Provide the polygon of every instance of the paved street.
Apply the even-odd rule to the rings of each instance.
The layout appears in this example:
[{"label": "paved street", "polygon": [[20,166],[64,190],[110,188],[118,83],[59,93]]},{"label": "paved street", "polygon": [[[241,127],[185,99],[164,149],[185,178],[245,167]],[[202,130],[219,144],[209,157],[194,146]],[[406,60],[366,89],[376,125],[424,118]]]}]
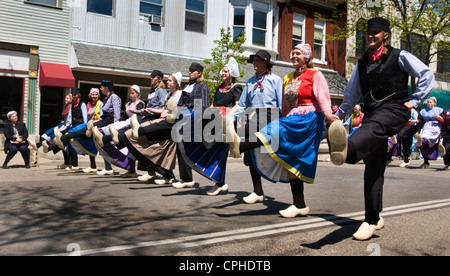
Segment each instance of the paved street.
[{"label": "paved street", "polygon": [[[422,162],[414,159],[410,168],[399,168],[400,160],[396,160],[387,167],[383,215],[387,225],[370,240],[361,242],[352,239],[352,234],[359,226],[364,213],[362,179],[364,164],[337,166],[325,161],[327,155],[321,155],[315,185],[305,185],[306,202],[312,210],[309,216],[290,219],[280,217],[277,211],[287,208],[292,202],[289,185],[263,182],[266,198],[263,204],[246,205],[241,201],[251,190],[251,180],[247,169],[239,160],[229,159],[227,179],[230,189],[228,193],[215,197],[206,196],[205,192],[214,184],[197,174],[193,174],[197,183],[194,188],[178,190],[169,185],[159,186],[151,182],[142,184],[135,179],[123,179],[118,176],[124,170],[118,170],[116,175],[103,177],[55,169],[62,161],[50,155],[40,158],[40,166],[26,169],[21,166],[21,156],[14,157],[11,169],[1,170],[0,191],[2,198],[0,220],[0,255],[66,255],[73,249],[77,255],[213,256],[367,256],[371,254],[380,255],[450,255],[450,241],[448,233],[450,218],[450,171],[442,171],[442,160],[433,161],[429,169],[417,169]],[[89,163],[87,157],[80,157],[80,167],[86,167]],[[102,158],[97,158],[99,168],[103,168]]]}]

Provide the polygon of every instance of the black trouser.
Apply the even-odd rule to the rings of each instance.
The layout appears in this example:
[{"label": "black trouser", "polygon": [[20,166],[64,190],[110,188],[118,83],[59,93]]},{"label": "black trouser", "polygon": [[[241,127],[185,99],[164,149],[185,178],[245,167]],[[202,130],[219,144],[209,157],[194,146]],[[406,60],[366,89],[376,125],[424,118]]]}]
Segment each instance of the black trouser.
[{"label": "black trouser", "polygon": [[398,142],[402,145],[402,149],[404,161],[404,162],[408,164],[411,153],[411,149],[413,141],[413,137],[416,132],[418,131],[419,127],[419,125],[408,125],[404,127],[403,127],[401,131],[398,134]]},{"label": "black trouser", "polygon": [[[250,150],[258,147],[262,145],[262,143],[256,136],[251,128],[256,125],[256,132],[263,128],[274,119],[278,118],[272,118],[272,108],[261,108],[259,109],[255,109],[256,113],[252,118],[247,117],[245,123],[245,141],[242,142],[240,146],[240,153],[244,152],[244,164],[249,167],[249,170],[251,175],[253,187],[255,193],[260,196],[264,194],[262,186],[262,180],[251,159],[251,155]],[[275,112],[279,112],[277,108]]]},{"label": "black trouser", "polygon": [[[164,120],[144,127],[139,127],[139,136],[146,136],[149,143],[157,142],[163,140],[167,140],[172,139],[172,128],[174,125]],[[190,168],[181,153],[177,146],[177,155],[180,177],[180,179],[188,182],[193,181],[192,168]]]},{"label": "black trouser", "polygon": [[30,155],[30,151],[25,143],[21,143],[23,144],[10,144],[8,152],[4,163],[6,164],[10,162],[15,155],[19,152],[20,152],[22,156],[25,163],[25,165],[29,165]]},{"label": "black trouser", "polygon": [[348,139],[348,147],[346,163],[353,164],[363,160],[365,164],[364,181],[364,193],[366,217],[366,221],[371,224],[376,224],[379,219],[379,214],[382,210],[382,202],[384,179],[385,168],[387,160],[387,142],[388,138],[398,133],[406,124],[410,118],[411,114],[402,102],[390,101],[373,110],[364,110],[364,117],[361,127]]},{"label": "black trouser", "polygon": [[450,166],[450,125],[449,125],[444,129],[443,130],[443,144],[446,150],[446,154],[443,158],[444,163],[446,166]]}]

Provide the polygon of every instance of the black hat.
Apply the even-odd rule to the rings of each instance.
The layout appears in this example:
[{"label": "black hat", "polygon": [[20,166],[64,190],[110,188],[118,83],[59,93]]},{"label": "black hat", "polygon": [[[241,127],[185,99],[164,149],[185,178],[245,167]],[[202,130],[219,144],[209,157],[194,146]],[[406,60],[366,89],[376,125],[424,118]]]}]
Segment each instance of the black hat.
[{"label": "black hat", "polygon": [[80,89],[78,88],[71,88],[70,94],[75,95],[81,94],[80,93]]},{"label": "black hat", "polygon": [[198,71],[203,72],[204,67],[201,64],[197,63],[194,62],[194,64],[193,62],[189,68],[189,70],[194,70]]},{"label": "black hat", "polygon": [[114,85],[115,84],[111,81],[106,80],[102,80],[101,85],[101,86],[108,87],[113,87]]},{"label": "black hat", "polygon": [[381,31],[390,32],[390,22],[387,20],[383,18],[379,17],[376,17],[369,20],[368,19],[367,27],[367,31]]},{"label": "black hat", "polygon": [[270,64],[271,58],[271,57],[270,53],[264,50],[260,50],[254,55],[250,55],[250,62],[252,63],[254,59],[255,56],[257,56],[261,58],[267,62],[269,64]]},{"label": "black hat", "polygon": [[159,76],[162,80],[164,77],[164,76],[162,72],[158,70],[153,70],[153,73],[152,71],[151,76]]}]

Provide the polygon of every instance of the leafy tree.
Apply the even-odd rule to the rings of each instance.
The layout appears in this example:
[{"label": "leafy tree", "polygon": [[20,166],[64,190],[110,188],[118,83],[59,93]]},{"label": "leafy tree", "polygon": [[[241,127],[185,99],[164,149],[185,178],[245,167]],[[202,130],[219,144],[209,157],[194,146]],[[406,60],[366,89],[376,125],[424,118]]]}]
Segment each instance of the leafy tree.
[{"label": "leafy tree", "polygon": [[[223,68],[228,62],[230,57],[234,57],[238,63],[245,65],[247,62],[243,54],[244,50],[242,46],[245,42],[245,33],[243,33],[237,37],[236,42],[232,41],[234,40],[229,27],[227,29],[221,28],[220,32],[221,34],[220,39],[213,41],[217,46],[212,49],[211,59],[205,59],[204,61],[206,65],[203,74],[205,78],[205,82],[208,86],[211,95],[210,99],[212,100],[217,87],[222,81],[222,77],[220,73]],[[240,68],[240,77],[244,76],[244,71]]]},{"label": "leafy tree", "polygon": [[[448,60],[450,48],[449,38],[450,34],[450,9],[449,0],[346,0],[347,6],[346,12],[341,9],[336,9],[332,17],[325,20],[332,23],[332,28],[337,31],[326,39],[333,40],[344,39],[354,35],[358,31],[365,31],[367,21],[357,21],[362,18],[367,19],[377,16],[383,17],[387,19],[391,22],[391,30],[398,34],[397,41],[401,41],[401,48],[415,55],[427,65],[440,53],[440,57]],[[414,91],[415,87],[415,82],[413,78],[411,81]],[[343,22],[347,22],[344,24],[337,24],[334,22]],[[359,46],[361,41],[356,41]],[[321,17],[318,13],[315,17]],[[363,36],[357,39],[365,39]],[[443,52],[447,56],[441,56]]]},{"label": "leafy tree", "polygon": [[[400,36],[399,38],[402,42],[402,48],[421,58],[426,65],[429,65],[439,51],[450,51],[449,39],[450,33],[450,9],[449,0],[346,0],[347,4],[347,12],[337,8],[331,18],[324,18],[319,14],[315,13],[317,17],[332,23],[332,28],[338,31],[326,37],[330,40],[344,39],[354,35],[356,31],[365,31],[366,24],[356,21],[360,18],[364,18],[368,19],[372,17],[379,16],[386,18],[391,22],[391,29],[397,31]],[[346,24],[337,24],[334,22],[345,20],[346,16],[348,19]],[[375,6],[368,2],[377,2],[381,6]]]}]

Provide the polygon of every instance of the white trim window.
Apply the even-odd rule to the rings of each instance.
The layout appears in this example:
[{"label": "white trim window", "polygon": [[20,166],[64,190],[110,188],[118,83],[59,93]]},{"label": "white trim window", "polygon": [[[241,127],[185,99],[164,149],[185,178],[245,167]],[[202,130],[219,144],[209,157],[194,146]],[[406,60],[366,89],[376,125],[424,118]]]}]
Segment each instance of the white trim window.
[{"label": "white trim window", "polygon": [[115,6],[114,0],[87,0],[87,12],[92,13],[94,13],[112,17],[114,16]]},{"label": "white trim window", "polygon": [[163,16],[164,0],[140,0],[140,2],[139,15],[143,18],[145,18],[144,22],[147,22],[152,25],[163,25]]},{"label": "white trim window", "polygon": [[242,34],[245,30],[246,26],[246,11],[245,7],[236,7],[234,8],[233,21],[233,42],[237,43],[237,38],[242,35]]},{"label": "white trim window", "polygon": [[267,29],[267,13],[265,12],[260,11],[256,10],[253,10],[253,15],[252,36],[252,45],[256,46],[265,47],[266,47]]},{"label": "white trim window", "polygon": [[325,57],[325,42],[326,26],[326,22],[324,21],[319,20],[315,20],[314,27],[314,62],[326,64]]},{"label": "white trim window", "polygon": [[186,0],[185,26],[185,31],[191,31],[201,33],[206,33],[206,13],[207,9],[206,0]]},{"label": "white trim window", "polygon": [[294,14],[293,19],[293,27],[292,48],[299,44],[305,43],[305,22],[306,18],[304,15]]},{"label": "white trim window", "polygon": [[277,41],[277,21],[278,19],[275,5],[273,1],[259,0],[260,1],[252,0],[230,0],[230,5],[231,9],[230,16],[230,24],[233,30],[233,39],[235,43],[237,38],[245,30],[246,38],[245,46],[256,49],[261,48],[265,48],[274,51],[273,48],[277,46],[276,39]]},{"label": "white trim window", "polygon": [[43,5],[48,6],[54,7],[61,8],[62,5],[61,0],[25,0],[25,2],[30,3]]},{"label": "white trim window", "polygon": [[163,0],[140,0],[140,14],[143,15],[153,15],[162,16],[163,6]]}]

